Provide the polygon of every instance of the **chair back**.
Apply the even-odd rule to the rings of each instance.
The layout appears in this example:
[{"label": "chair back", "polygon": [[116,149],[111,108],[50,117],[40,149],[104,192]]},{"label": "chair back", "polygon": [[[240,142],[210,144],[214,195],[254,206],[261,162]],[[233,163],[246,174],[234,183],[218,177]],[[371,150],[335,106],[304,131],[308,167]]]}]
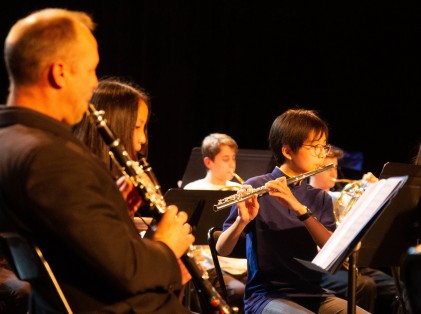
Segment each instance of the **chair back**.
[{"label": "chair back", "polygon": [[[216,244],[220,235],[222,234],[222,228],[218,227],[211,227],[208,232],[208,243],[214,264],[215,270],[217,277],[218,283],[220,287],[220,291],[223,298],[228,301],[228,295],[225,284],[223,274],[218,258],[218,253],[216,249]],[[228,256],[232,258],[246,258],[245,238],[240,237],[239,241],[236,245],[233,250]]]},{"label": "chair back", "polygon": [[421,278],[421,245],[409,248],[407,254],[403,259],[403,263],[402,268],[403,277],[406,287],[407,293],[413,313],[421,313],[421,284],[420,286]]},{"label": "chair back", "polygon": [[220,292],[222,296],[225,300],[228,300],[227,297],[228,296],[227,291],[224,280],[222,270],[219,263],[217,250],[216,249],[216,244],[219,237],[222,232],[222,229],[217,227],[213,227],[209,229],[208,234],[208,243],[212,257],[217,278],[220,289]]},{"label": "chair back", "polygon": [[0,235],[0,243],[1,249],[7,261],[21,280],[31,283],[31,300],[30,311],[34,301],[39,306],[47,310],[52,313],[66,313],[71,314],[73,313],[49,265],[45,259],[39,247],[32,243],[20,234],[15,232],[2,232]]}]

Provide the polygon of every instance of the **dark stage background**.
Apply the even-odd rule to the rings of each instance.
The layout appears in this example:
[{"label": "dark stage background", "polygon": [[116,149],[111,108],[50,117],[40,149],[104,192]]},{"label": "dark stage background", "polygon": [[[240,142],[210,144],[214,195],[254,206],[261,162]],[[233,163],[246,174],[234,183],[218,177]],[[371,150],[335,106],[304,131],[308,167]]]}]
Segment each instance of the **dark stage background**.
[{"label": "dark stage background", "polygon": [[[200,145],[202,138],[212,132],[224,132],[233,136],[243,149],[266,149],[268,131],[274,118],[288,108],[296,106],[318,110],[321,116],[328,121],[331,131],[330,142],[350,152],[364,152],[363,172],[371,171],[378,176],[385,161],[410,162],[421,139],[419,110],[421,101],[421,16],[415,8],[407,3],[399,5],[376,4],[369,1],[360,6],[332,8],[328,3],[307,5],[296,2],[294,7],[282,1],[170,1],[19,1],[15,0],[0,10],[0,32],[2,44],[9,28],[17,19],[36,9],[50,6],[84,10],[92,14],[98,25],[96,34],[99,44],[101,60],[98,70],[98,76],[118,75],[134,80],[145,88],[152,97],[153,114],[149,129],[150,139],[149,160],[164,190],[174,187],[182,177],[192,148]],[[0,69],[0,98],[4,102],[7,94],[7,76],[2,61]]]}]

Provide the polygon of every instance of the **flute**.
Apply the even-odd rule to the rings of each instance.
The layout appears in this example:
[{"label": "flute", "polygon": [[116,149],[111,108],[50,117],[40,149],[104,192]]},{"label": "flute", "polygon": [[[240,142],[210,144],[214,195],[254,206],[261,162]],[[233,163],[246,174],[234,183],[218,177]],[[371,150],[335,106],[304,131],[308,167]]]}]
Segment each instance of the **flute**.
[{"label": "flute", "polygon": [[[254,195],[261,196],[269,192],[269,189],[264,186],[256,188],[245,194],[235,194],[219,200],[217,204],[213,206],[214,213],[218,211],[231,206],[239,202],[246,200],[250,198]],[[332,163],[324,166],[318,169],[301,174],[287,179],[287,185],[300,181],[306,178],[324,171],[333,168],[335,165]]]}]

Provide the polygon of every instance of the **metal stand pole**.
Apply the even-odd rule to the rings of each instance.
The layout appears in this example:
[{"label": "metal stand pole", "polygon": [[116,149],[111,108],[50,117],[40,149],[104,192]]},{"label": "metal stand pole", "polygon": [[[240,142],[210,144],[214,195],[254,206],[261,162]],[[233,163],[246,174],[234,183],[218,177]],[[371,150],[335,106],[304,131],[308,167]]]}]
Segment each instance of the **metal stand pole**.
[{"label": "metal stand pole", "polygon": [[397,296],[400,308],[401,308],[402,314],[406,314],[408,312],[407,311],[403,298],[403,293],[402,288],[400,282],[400,268],[397,266],[392,266],[391,269],[392,274],[394,279],[397,290]]},{"label": "metal stand pole", "polygon": [[358,243],[352,252],[348,259],[349,259],[348,280],[348,292],[347,313],[350,314],[355,314],[356,312],[356,293],[357,271],[357,266],[358,252],[361,246],[361,242],[358,242]]},{"label": "metal stand pole", "polygon": [[348,292],[347,313],[350,314],[355,314],[356,312],[356,298],[355,294],[356,288],[357,270],[356,263],[357,255],[357,251],[354,250],[350,256],[349,257],[348,281]]}]

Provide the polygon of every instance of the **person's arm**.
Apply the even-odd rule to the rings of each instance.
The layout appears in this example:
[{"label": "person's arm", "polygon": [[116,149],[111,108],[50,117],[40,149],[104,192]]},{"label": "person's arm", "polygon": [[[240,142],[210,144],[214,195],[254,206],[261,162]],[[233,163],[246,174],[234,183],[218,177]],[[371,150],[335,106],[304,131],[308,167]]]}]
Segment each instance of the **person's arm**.
[{"label": "person's arm", "polygon": [[[160,222],[154,240],[141,238],[127,212],[127,206],[112,178],[102,165],[89,158],[85,158],[67,149],[52,147],[51,151],[45,148],[39,151],[31,164],[28,192],[29,198],[34,201],[29,216],[46,230],[50,232],[51,237],[40,239],[40,246],[44,243],[62,253],[62,260],[76,261],[80,266],[72,271],[76,277],[80,268],[96,273],[96,277],[101,279],[99,284],[102,288],[111,284],[118,293],[137,293],[141,291],[161,289],[181,285],[180,267],[177,261],[195,240],[189,232],[191,227],[186,224],[187,214],[178,213],[176,208],[170,209]],[[46,186],[50,187],[49,196],[44,198]],[[53,266],[68,268],[69,265],[56,264]],[[64,245],[69,250],[59,250]],[[72,197],[62,197],[68,195]]]},{"label": "person's arm", "polygon": [[[330,237],[332,233],[332,232],[327,229],[322,223],[317,220],[317,218],[312,215],[310,217],[303,221],[307,229],[311,235],[316,244],[321,248],[327,241]],[[305,210],[304,214],[308,212],[306,207]],[[302,214],[297,214],[298,216]]]},{"label": "person's arm", "polygon": [[[216,244],[216,248],[219,254],[223,256],[227,256],[232,252],[247,224],[251,221],[257,216],[259,208],[259,204],[257,200],[257,195],[254,195],[250,198],[249,198],[244,201],[237,203],[238,211],[238,215],[233,224],[220,235]],[[252,188],[249,186],[243,186],[237,193],[247,193],[247,189]]]},{"label": "person's arm", "polygon": [[282,177],[268,182],[264,185],[269,189],[269,195],[276,197],[284,206],[294,211],[297,215],[297,219],[301,218],[301,219],[311,235],[316,244],[320,247],[322,247],[330,237],[332,233],[320,222],[311,213],[311,209],[307,207],[300,203],[292,193],[286,182],[286,177]]}]

